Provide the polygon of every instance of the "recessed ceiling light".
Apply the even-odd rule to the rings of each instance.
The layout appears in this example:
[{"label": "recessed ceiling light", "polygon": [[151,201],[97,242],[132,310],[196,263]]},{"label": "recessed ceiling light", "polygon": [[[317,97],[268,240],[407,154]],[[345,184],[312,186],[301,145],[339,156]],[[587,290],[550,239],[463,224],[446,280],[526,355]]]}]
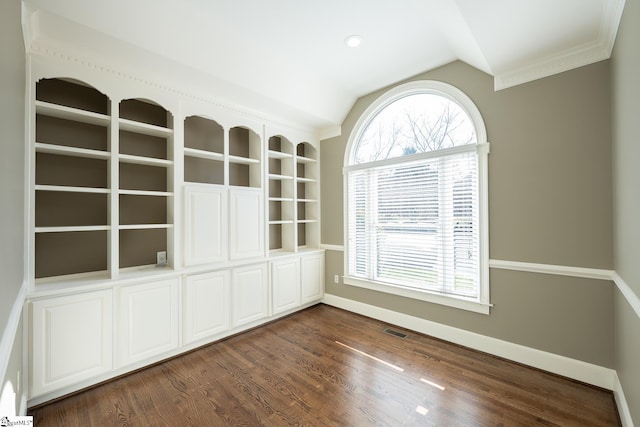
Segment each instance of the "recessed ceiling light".
[{"label": "recessed ceiling light", "polygon": [[346,37],[344,41],[345,45],[351,48],[354,48],[359,46],[362,42],[362,37],[358,35],[351,35],[347,37]]}]

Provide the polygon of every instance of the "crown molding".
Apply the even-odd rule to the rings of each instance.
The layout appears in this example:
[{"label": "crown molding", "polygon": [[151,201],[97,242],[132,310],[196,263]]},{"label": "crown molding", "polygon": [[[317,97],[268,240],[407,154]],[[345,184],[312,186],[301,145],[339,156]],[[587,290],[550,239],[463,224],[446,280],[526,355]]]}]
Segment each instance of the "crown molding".
[{"label": "crown molding", "polygon": [[318,138],[320,141],[336,137],[341,135],[342,133],[341,125],[335,125],[337,126],[328,127],[320,129],[318,133]]},{"label": "crown molding", "polygon": [[494,90],[498,91],[504,89],[588,65],[610,58],[626,0],[610,0],[604,2],[599,32],[597,39],[593,41],[574,48],[568,49],[547,57],[542,58],[520,67],[495,74],[494,79]]}]

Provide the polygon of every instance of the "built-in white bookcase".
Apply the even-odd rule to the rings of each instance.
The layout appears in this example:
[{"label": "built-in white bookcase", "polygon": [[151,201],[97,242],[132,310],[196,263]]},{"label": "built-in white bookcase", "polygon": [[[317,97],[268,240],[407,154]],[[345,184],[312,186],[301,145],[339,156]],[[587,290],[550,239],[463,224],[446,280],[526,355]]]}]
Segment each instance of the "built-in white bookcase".
[{"label": "built-in white bookcase", "polygon": [[[63,59],[42,62],[30,57],[33,86],[27,88],[32,97],[28,150],[29,210],[29,288],[27,297],[29,362],[28,405],[39,404],[261,324],[320,301],[324,294],[324,252],[319,248],[318,145],[310,132],[270,126],[256,117],[162,87],[98,69],[57,63]],[[157,266],[158,252],[167,254],[166,265]],[[77,78],[51,78],[68,72]]]},{"label": "built-in white bookcase", "polygon": [[318,221],[319,217],[318,161],[317,150],[311,143],[303,142],[295,144],[283,136],[275,135],[268,138],[268,199],[269,227],[269,249],[273,252],[295,252],[307,248],[318,248],[320,242]]},{"label": "built-in white bookcase", "polygon": [[173,140],[172,117],[165,109],[148,101],[129,99],[116,104],[105,95],[83,83],[67,79],[42,79],[36,83],[35,120],[35,171],[34,278],[40,279],[88,273],[109,278],[117,276],[120,269],[156,264],[158,252],[171,252],[170,247],[173,207]]},{"label": "built-in white bookcase", "polygon": [[190,116],[185,119],[184,124],[184,181],[192,183],[214,184],[225,185],[225,132],[223,127],[214,120],[196,116]]},{"label": "built-in white bookcase", "polygon": [[318,161],[317,150],[309,143],[304,142],[297,145],[296,150],[296,172],[295,176],[296,192],[296,210],[297,244],[298,248],[308,247],[313,248],[317,248],[319,244],[319,184]]},{"label": "built-in white bookcase", "polygon": [[268,189],[269,237],[269,249],[295,252],[294,239],[294,207],[295,203],[294,188],[294,164],[293,143],[281,136],[271,136],[268,141]]}]

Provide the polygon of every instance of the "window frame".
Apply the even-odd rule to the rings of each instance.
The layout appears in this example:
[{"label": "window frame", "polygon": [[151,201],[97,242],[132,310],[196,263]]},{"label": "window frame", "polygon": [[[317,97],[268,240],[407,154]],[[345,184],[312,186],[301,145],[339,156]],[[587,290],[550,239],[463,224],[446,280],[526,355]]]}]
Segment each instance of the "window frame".
[{"label": "window frame", "polygon": [[[475,103],[461,90],[444,82],[429,80],[418,80],[397,86],[384,93],[371,103],[359,117],[355,124],[349,137],[345,152],[343,165],[344,247],[344,284],[424,301],[484,314],[490,314],[489,259],[488,183],[488,164],[489,144],[483,119]],[[386,163],[402,162],[403,157],[398,157],[366,163],[355,164],[355,154],[359,141],[367,127],[376,116],[389,105],[402,98],[419,94],[431,94],[444,97],[458,104],[468,115],[474,126],[476,134],[476,142],[474,150],[477,154],[479,247],[479,298],[469,298],[427,290],[418,290],[414,288],[395,285],[349,276],[350,247],[349,242],[350,205],[349,200],[349,172],[376,167]],[[433,157],[436,151],[411,155],[412,160]],[[469,150],[469,147],[461,146],[441,151]]]}]

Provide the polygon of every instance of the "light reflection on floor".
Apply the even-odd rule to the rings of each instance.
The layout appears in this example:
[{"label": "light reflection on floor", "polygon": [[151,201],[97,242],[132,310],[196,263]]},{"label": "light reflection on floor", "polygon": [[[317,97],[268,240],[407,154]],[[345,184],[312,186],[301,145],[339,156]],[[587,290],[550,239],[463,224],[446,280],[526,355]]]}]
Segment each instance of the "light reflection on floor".
[{"label": "light reflection on floor", "polygon": [[378,358],[360,350],[356,349],[338,341],[334,341],[335,343],[351,350],[357,353],[365,356],[373,360],[383,364],[387,366],[400,372],[404,372],[404,369]]}]

